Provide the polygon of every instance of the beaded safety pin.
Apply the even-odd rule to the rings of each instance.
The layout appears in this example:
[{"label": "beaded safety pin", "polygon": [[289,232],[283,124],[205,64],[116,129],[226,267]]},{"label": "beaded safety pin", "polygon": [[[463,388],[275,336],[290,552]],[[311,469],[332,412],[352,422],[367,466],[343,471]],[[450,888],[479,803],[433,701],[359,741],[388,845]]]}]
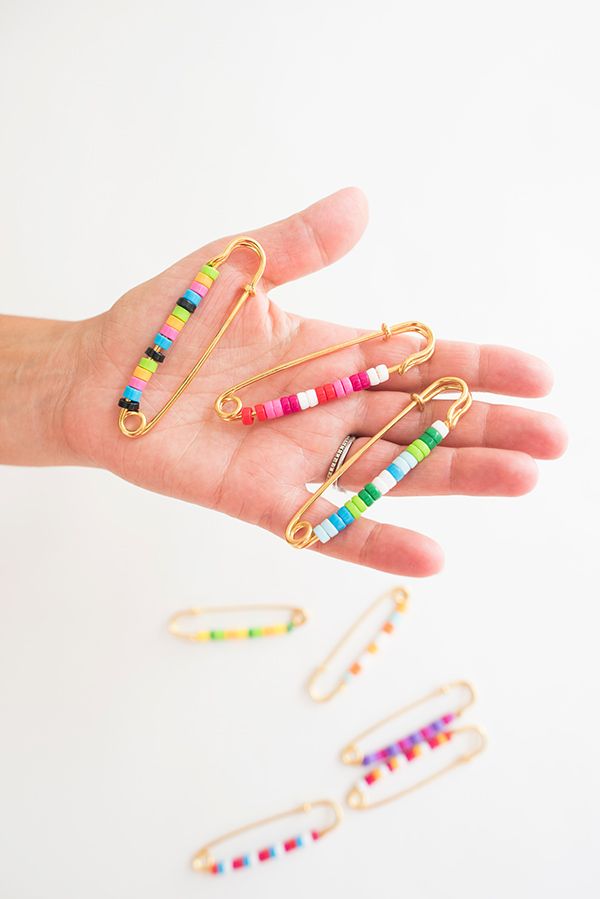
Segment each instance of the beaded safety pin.
[{"label": "beaded safety pin", "polygon": [[[445,377],[437,380],[420,393],[412,394],[410,403],[342,464],[311,496],[288,523],[285,533],[287,542],[297,548],[311,547],[318,542],[326,543],[359,518],[375,501],[395,487],[417,464],[425,459],[456,425],[472,404],[472,396],[466,383],[461,378]],[[420,408],[440,394],[450,390],[459,391],[460,395],[451,405],[444,421],[438,419],[418,437],[367,485],[326,519],[314,526],[302,518],[328,488],[365,454],[368,450],[413,409]]]},{"label": "beaded safety pin", "polygon": [[[461,764],[470,761],[486,747],[487,739],[481,728],[475,725],[460,727],[454,726],[464,711],[475,702],[476,694],[473,685],[466,681],[457,681],[442,686],[420,699],[396,711],[361,733],[342,750],[341,757],[345,764],[371,768],[351,789],[347,797],[348,804],[355,809],[365,809],[377,807],[399,798],[430,782]],[[444,767],[429,774],[420,780],[389,796],[373,801],[368,801],[368,788],[398,771],[406,769],[409,763],[460,736],[467,738],[471,747],[456,756]],[[440,696],[447,696],[464,690],[466,698],[455,706],[454,710],[439,716],[424,726],[380,748],[364,752],[360,750],[358,744],[373,733],[395,719]]]},{"label": "beaded safety pin", "polygon": [[[230,242],[221,254],[211,259],[198,273],[190,286],[178,300],[171,313],[138,363],[118,403],[121,410],[119,416],[119,428],[124,435],[131,438],[143,436],[155,426],[189,386],[226,332],[248,298],[254,294],[266,265],[265,252],[258,242],[248,237],[238,237]],[[219,274],[219,268],[229,257],[234,250],[242,247],[252,250],[259,258],[259,266],[253,277],[245,286],[242,293],[219,329],[196,363],[164,406],[149,421],[139,407],[143,391],[160,364],[164,362],[165,355],[179,335],[186,323],[199,306]],[[136,428],[127,428],[127,421],[137,420]]]},{"label": "beaded safety pin", "polygon": [[[305,624],[307,620],[307,613],[303,609],[285,605],[261,604],[217,607],[197,607],[179,611],[171,617],[168,627],[170,633],[177,637],[188,641],[201,642],[265,637],[283,635]],[[198,618],[207,614],[218,613],[228,614],[229,613],[264,611],[275,612],[286,611],[290,613],[289,621],[263,626],[251,626],[243,628],[229,629],[220,628],[216,629],[189,630],[182,626],[182,620],[186,618]]]},{"label": "beaded safety pin", "polygon": [[[296,849],[306,847],[321,839],[337,827],[342,821],[342,810],[336,802],[329,800],[318,800],[244,826],[230,832],[198,850],[193,859],[192,866],[196,871],[217,875],[254,866],[272,859],[282,857]],[[228,859],[217,859],[213,851],[217,846],[247,831],[253,830],[279,820],[300,814],[308,814],[316,808],[324,808],[332,814],[332,822],[321,829],[311,829],[291,838],[239,856]]]},{"label": "beaded safety pin", "polygon": [[[365,666],[379,650],[382,642],[387,640],[393,633],[400,620],[400,615],[406,611],[408,606],[409,594],[403,587],[394,587],[378,598],[365,610],[343,636],[326,658],[322,664],[317,667],[308,682],[308,693],[315,702],[322,702],[330,700],[349,684],[363,671]],[[375,636],[356,659],[344,672],[337,683],[328,692],[319,692],[318,684],[330,667],[332,663],[365,620],[371,617],[372,613],[381,606],[391,603],[391,610]]]},{"label": "beaded safety pin", "polygon": [[[395,373],[402,375],[414,367],[430,359],[435,349],[435,339],[431,330],[421,322],[413,321],[390,326],[383,324],[380,330],[334,345],[282,364],[242,381],[220,395],[215,402],[215,410],[224,421],[241,420],[244,425],[251,425],[255,420],[262,421],[271,420],[311,408],[377,385],[386,381]],[[337,378],[327,384],[251,406],[243,406],[241,399],[237,396],[238,391],[274,375],[331,354],[379,338],[388,339],[400,333],[417,333],[427,340],[426,346],[419,351],[409,355],[400,363],[391,367],[380,364],[350,375]]]}]

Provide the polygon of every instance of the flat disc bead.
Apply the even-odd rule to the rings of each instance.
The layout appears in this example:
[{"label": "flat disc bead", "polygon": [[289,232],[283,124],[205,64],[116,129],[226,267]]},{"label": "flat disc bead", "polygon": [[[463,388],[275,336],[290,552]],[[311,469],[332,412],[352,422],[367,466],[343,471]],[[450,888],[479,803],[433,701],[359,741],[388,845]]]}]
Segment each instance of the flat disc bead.
[{"label": "flat disc bead", "polygon": [[449,429],[447,425],[442,420],[438,420],[433,423],[431,427],[437,431],[441,435],[443,440],[449,433]]},{"label": "flat disc bead", "polygon": [[201,271],[196,275],[195,282],[200,284],[204,286],[209,289],[212,285],[213,281],[208,275]]},{"label": "flat disc bead", "polygon": [[241,420],[244,425],[249,425],[253,424],[254,419],[253,415],[253,411],[252,407],[243,407],[241,411]]},{"label": "flat disc bead", "polygon": [[366,371],[362,371],[358,373],[358,375],[362,388],[365,389],[369,388],[371,385],[370,380]]},{"label": "flat disc bead", "polygon": [[389,380],[390,376],[388,368],[385,364],[380,364],[376,366],[375,365],[375,369],[379,378],[381,384],[385,382],[385,381]]},{"label": "flat disc bead", "polygon": [[367,371],[367,375],[369,379],[370,386],[376,386],[381,382],[378,376],[375,368],[369,368]]},{"label": "flat disc bead", "polygon": [[183,329],[185,322],[171,313],[166,320],[166,325],[178,332],[179,332]]}]

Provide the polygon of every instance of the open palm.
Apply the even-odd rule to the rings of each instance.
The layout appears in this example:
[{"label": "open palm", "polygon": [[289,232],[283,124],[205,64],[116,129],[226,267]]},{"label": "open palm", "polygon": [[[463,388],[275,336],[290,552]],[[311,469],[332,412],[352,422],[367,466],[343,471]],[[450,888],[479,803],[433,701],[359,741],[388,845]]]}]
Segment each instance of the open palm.
[{"label": "open palm", "polygon": [[[289,519],[307,498],[306,483],[323,481],[333,455],[346,434],[358,435],[357,447],[402,409],[410,393],[447,374],[465,379],[473,390],[525,397],[544,396],[551,384],[550,372],[542,361],[513,349],[439,341],[432,360],[401,377],[395,375],[382,387],[269,423],[222,423],[213,410],[214,399],[227,387],[277,364],[358,335],[361,331],[288,314],[269,300],[267,289],[307,274],[335,261],[356,243],[366,224],[366,203],[360,191],[347,188],[290,218],[252,233],[268,253],[265,277],[194,382],[164,419],[144,438],[129,440],[118,431],[116,402],[137,360],[175,302],[205,262],[224,248],[225,239],[204,247],[128,293],[104,314],[81,324],[74,382],[78,398],[65,404],[63,428],[79,462],[104,467],[145,488],[219,510],[282,535]],[[476,402],[455,430],[431,457],[389,495],[447,494],[518,495],[531,489],[537,480],[534,458],[553,458],[564,450],[564,431],[552,416],[512,406]],[[158,411],[195,362],[256,267],[256,257],[245,249],[233,255],[198,313],[193,316],[144,395],[143,408],[149,418]],[[317,551],[394,573],[418,576],[434,573],[441,565],[441,551],[431,539],[406,529],[365,520]],[[243,400],[252,403],[328,382],[334,374],[358,371],[379,363],[394,364],[415,347],[415,338],[399,336],[387,341],[374,341],[274,377],[246,392]],[[358,490],[434,419],[443,418],[449,401],[437,400],[408,416],[349,471],[343,486]],[[322,498],[310,515],[315,523],[334,509]]]}]

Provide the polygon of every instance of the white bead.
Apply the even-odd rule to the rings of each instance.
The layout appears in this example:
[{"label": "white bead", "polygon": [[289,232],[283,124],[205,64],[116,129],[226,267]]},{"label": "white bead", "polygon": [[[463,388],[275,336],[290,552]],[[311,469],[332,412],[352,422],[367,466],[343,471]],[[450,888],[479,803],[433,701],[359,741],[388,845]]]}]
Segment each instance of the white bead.
[{"label": "white bead", "polygon": [[393,464],[395,464],[405,475],[411,470],[409,465],[404,458],[400,455],[393,460]]},{"label": "white bead", "polygon": [[338,534],[338,530],[329,519],[325,519],[325,520],[321,522],[321,526],[326,532],[330,537],[334,537]]},{"label": "white bead", "polygon": [[407,452],[408,451],[404,451],[400,454],[400,458],[402,458],[408,465],[410,469],[415,468],[418,463],[416,459],[412,454]]},{"label": "white bead", "polygon": [[388,368],[385,364],[380,364],[375,367],[380,383],[383,383],[388,380],[390,376]]},{"label": "white bead", "polygon": [[314,533],[322,544],[327,543],[331,539],[321,524],[317,525],[312,529]]},{"label": "white bead", "polygon": [[225,874],[229,872],[233,871],[232,860],[230,859],[224,859],[221,861],[222,869],[222,873]]},{"label": "white bead", "polygon": [[371,386],[377,386],[380,382],[380,378],[379,378],[375,368],[368,368],[367,371],[367,375],[369,378]]},{"label": "white bead", "polygon": [[305,392],[299,392],[297,396],[301,410],[305,410],[309,407],[309,403],[308,398]]},{"label": "white bead", "polygon": [[301,836],[304,847],[309,846],[314,840],[313,836],[311,831],[307,831],[301,834]]},{"label": "white bead", "polygon": [[315,389],[310,389],[306,391],[307,399],[310,407],[314,407],[318,405],[318,400]]},{"label": "white bead", "polygon": [[386,493],[394,487],[396,486],[397,482],[391,473],[387,469],[382,471],[378,477],[382,479],[387,486]]},{"label": "white bead", "polygon": [[246,853],[249,863],[249,867],[257,865],[259,863],[258,852],[256,851],[251,851]]},{"label": "white bead", "polygon": [[442,436],[444,439],[449,433],[449,429],[447,425],[443,421],[437,420],[431,426],[436,429]]},{"label": "white bead", "polygon": [[373,479],[372,483],[375,488],[383,495],[388,492],[390,488],[386,484],[386,482],[382,479],[380,475]]},{"label": "white bead", "polygon": [[285,852],[284,848],[283,843],[279,842],[274,844],[270,847],[273,851],[275,858],[280,858],[284,856]]}]

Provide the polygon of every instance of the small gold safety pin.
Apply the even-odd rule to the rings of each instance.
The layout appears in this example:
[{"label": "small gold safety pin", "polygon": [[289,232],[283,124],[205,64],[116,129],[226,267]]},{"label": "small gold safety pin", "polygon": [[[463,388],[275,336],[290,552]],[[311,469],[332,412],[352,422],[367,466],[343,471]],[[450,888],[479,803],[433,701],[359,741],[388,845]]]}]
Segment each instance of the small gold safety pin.
[{"label": "small gold safety pin", "polygon": [[[337,802],[326,799],[305,803],[293,809],[253,822],[231,831],[199,849],[192,859],[192,866],[195,871],[218,875],[244,868],[254,867],[263,862],[282,857],[296,849],[306,847],[321,839],[338,827],[342,820],[342,811]],[[320,807],[330,814],[331,820],[329,824],[319,829],[306,830],[298,835],[229,859],[216,859],[215,850],[219,845],[244,833],[286,818],[302,814],[307,815]]]},{"label": "small gold safety pin", "polygon": [[[170,633],[177,637],[188,641],[201,642],[265,637],[283,635],[305,624],[308,619],[307,613],[303,608],[280,604],[250,604],[244,605],[194,607],[176,612],[169,621],[168,628]],[[190,630],[182,626],[183,620],[187,618],[200,618],[205,615],[217,613],[226,617],[231,614],[245,613],[252,613],[257,611],[278,613],[283,612],[289,613],[288,621],[265,625],[254,625],[241,628],[225,628],[222,624],[217,628],[210,629]]]},{"label": "small gold safety pin", "polygon": [[[409,596],[407,589],[400,586],[395,586],[376,599],[357,619],[341,638],[323,662],[315,670],[308,682],[308,691],[311,698],[317,702],[329,701],[348,685],[359,674],[363,671],[365,665],[379,650],[381,640],[386,640],[394,631],[400,619],[400,615],[407,611]],[[374,639],[370,641],[361,654],[343,673],[335,685],[328,691],[320,692],[318,688],[319,683],[330,667],[333,662],[349,642],[360,626],[378,609],[387,604],[390,610],[385,620],[379,629]]]}]

